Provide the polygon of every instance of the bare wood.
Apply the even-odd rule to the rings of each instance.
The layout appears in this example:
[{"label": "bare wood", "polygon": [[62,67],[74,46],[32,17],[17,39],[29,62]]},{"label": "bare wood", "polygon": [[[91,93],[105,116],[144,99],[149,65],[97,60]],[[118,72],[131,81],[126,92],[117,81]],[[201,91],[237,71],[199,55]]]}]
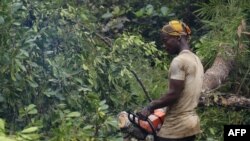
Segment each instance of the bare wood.
[{"label": "bare wood", "polygon": [[212,66],[206,71],[204,75],[204,79],[202,88],[202,92],[204,93],[208,93],[212,90],[217,88],[218,87],[225,81],[229,74],[232,68],[234,57],[232,52],[231,47],[226,44],[221,44],[220,47],[224,50],[223,54],[219,52]]},{"label": "bare wood", "polygon": [[242,34],[250,35],[250,32],[242,32]]}]

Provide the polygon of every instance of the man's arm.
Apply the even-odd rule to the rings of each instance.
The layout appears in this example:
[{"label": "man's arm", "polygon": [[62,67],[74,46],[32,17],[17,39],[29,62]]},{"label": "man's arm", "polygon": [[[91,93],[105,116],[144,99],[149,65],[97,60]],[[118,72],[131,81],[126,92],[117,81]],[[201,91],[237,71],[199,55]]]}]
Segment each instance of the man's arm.
[{"label": "man's arm", "polygon": [[160,98],[156,100],[153,100],[150,104],[148,108],[150,108],[150,110],[152,110],[160,108],[174,104],[178,99],[180,96],[184,88],[184,80],[180,80],[170,79],[169,84],[170,82],[169,87],[169,91],[164,95]]},{"label": "man's arm", "polygon": [[184,80],[180,80],[170,79],[169,83],[169,91],[164,95],[160,98],[156,100],[153,100],[147,107],[143,108],[141,112],[137,113],[140,115],[143,115],[144,117],[148,117],[154,110],[160,108],[174,104],[178,99],[180,96],[184,88]]}]

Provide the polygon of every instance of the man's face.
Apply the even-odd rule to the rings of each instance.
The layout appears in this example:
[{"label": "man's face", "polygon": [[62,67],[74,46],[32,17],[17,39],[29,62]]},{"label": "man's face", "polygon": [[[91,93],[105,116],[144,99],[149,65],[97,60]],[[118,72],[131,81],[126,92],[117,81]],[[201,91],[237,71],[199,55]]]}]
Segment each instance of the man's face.
[{"label": "man's face", "polygon": [[178,37],[173,36],[165,35],[162,40],[163,40],[164,46],[164,47],[168,53],[172,55],[177,54],[178,54],[179,50],[179,42]]}]

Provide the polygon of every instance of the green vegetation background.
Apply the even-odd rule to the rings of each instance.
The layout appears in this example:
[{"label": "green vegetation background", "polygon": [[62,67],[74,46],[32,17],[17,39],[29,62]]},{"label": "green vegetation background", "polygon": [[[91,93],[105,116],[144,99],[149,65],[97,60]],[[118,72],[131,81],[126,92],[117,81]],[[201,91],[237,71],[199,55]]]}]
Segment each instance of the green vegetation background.
[{"label": "green vegetation background", "polygon": [[[194,50],[201,59],[206,69],[210,67],[217,53],[223,51],[218,45],[227,43],[236,53],[235,59],[236,63],[226,82],[215,93],[229,94],[233,93],[249,97],[250,91],[250,65],[249,38],[242,36],[237,36],[237,29],[243,19],[249,24],[250,4],[249,0],[174,0],[147,0],[143,1],[133,0],[128,2],[121,0],[15,0],[0,0],[0,110],[0,140],[9,141],[40,141],[47,140],[51,141],[122,140],[121,134],[118,129],[116,117],[119,112],[124,110],[129,111],[139,110],[148,102],[136,77],[138,77],[145,87],[151,98],[157,98],[166,92],[168,86],[167,81],[168,67],[172,56],[168,56],[161,48],[162,44],[159,38],[159,30],[166,22],[172,19],[180,19],[190,25],[192,32],[191,44]],[[223,141],[223,124],[250,124],[249,108],[237,107],[230,107],[210,106],[208,107],[198,107],[203,133],[199,135],[198,140]],[[250,31],[248,25],[246,31]]]}]

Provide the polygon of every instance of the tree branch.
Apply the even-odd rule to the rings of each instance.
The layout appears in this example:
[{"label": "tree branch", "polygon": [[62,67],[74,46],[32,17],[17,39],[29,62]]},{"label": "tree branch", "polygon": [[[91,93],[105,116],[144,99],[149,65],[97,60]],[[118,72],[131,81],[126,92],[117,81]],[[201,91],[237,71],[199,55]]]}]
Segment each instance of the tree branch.
[{"label": "tree branch", "polygon": [[135,72],[136,71],[131,70],[129,71],[133,74],[137,81],[139,83],[143,90],[145,95],[149,101],[150,103],[152,100],[149,95],[145,87],[142,82],[138,76]]},{"label": "tree branch", "polygon": [[249,108],[250,110],[250,99],[243,96],[232,94],[213,93],[212,93],[208,94],[203,94],[200,98],[199,102],[199,106],[206,106],[217,105],[227,107],[232,107]]},{"label": "tree branch", "polygon": [[242,34],[250,35],[250,32],[242,32]]},{"label": "tree branch", "polygon": [[112,48],[110,47],[112,47],[112,43],[110,38],[102,36],[101,34],[95,32],[91,32],[91,30],[82,24],[82,23],[71,21],[72,23],[77,24],[83,27],[83,29],[84,29],[88,32],[90,32],[92,33],[102,40],[104,43],[108,45],[108,47]]},{"label": "tree branch", "polygon": [[[107,37],[103,37],[103,36],[97,33],[94,33],[94,34],[107,44],[110,48],[112,47],[111,40],[111,39]],[[108,39],[108,40],[107,41],[107,39]]]}]

